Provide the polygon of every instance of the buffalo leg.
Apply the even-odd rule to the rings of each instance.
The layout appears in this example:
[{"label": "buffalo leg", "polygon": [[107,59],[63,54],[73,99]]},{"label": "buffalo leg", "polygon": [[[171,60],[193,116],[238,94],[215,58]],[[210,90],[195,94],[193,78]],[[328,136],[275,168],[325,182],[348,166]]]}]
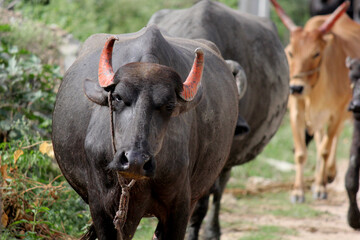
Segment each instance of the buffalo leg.
[{"label": "buffalo leg", "polygon": [[[105,210],[102,207],[98,199],[94,198],[89,198],[90,202],[89,201],[90,210],[97,237],[100,240],[106,240],[117,239],[117,232],[115,228],[114,227],[113,220],[107,215]],[[95,199],[92,202],[91,199]]]},{"label": "buffalo leg", "polygon": [[208,206],[210,194],[207,194],[201,198],[197,203],[191,217],[190,223],[187,230],[188,237],[186,238],[189,240],[197,240],[203,219],[205,218],[208,208]]},{"label": "buffalo leg", "polygon": [[359,179],[360,157],[360,121],[354,120],[354,130],[351,148],[350,155],[350,160],[345,178],[345,185],[347,192],[349,200],[349,207],[347,215],[348,222],[351,227],[355,229],[360,229],[360,214],[356,198],[357,193],[359,189]]},{"label": "buffalo leg", "polygon": [[183,191],[179,196],[172,206],[169,206],[169,213],[166,217],[161,219],[159,217],[159,222],[155,232],[156,238],[160,240],[183,240],[185,237],[187,224],[190,217],[191,208],[190,205],[190,187],[188,184],[187,191]]},{"label": "buffalo leg", "polygon": [[210,208],[208,221],[206,225],[205,232],[205,239],[208,240],[218,240],[220,239],[221,231],[220,225],[219,216],[221,205],[221,198],[227,183],[231,175],[231,169],[224,169],[221,173],[219,177],[219,180],[217,185],[214,189],[213,196],[213,202]]}]

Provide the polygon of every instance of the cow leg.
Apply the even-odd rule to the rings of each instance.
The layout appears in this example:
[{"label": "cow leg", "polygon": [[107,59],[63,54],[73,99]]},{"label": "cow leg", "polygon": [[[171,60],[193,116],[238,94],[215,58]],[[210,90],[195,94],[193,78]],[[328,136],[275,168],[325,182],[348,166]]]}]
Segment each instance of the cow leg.
[{"label": "cow leg", "polygon": [[336,161],[336,155],[338,139],[338,136],[336,136],[333,140],[330,153],[327,162],[326,167],[326,171],[327,175],[326,177],[327,183],[329,183],[333,182],[337,174]]},{"label": "cow leg", "polygon": [[187,230],[188,237],[186,238],[189,240],[197,240],[203,219],[205,218],[208,208],[208,206],[210,194],[207,194],[204,196],[198,201],[191,217],[191,220]]},{"label": "cow leg", "polygon": [[347,215],[348,222],[351,227],[355,229],[360,229],[360,214],[356,198],[359,187],[359,180],[360,158],[360,121],[354,120],[354,130],[351,148],[350,156],[350,160],[345,178],[345,185],[347,192],[349,200],[349,207]]},{"label": "cow leg", "polygon": [[304,190],[304,181],[303,177],[304,165],[307,159],[307,151],[305,141],[305,123],[304,110],[305,106],[303,101],[295,99],[294,97],[290,96],[289,100],[290,116],[290,121],[293,135],[294,145],[294,153],[296,172],[294,187],[293,191],[291,193],[291,201],[295,203],[300,202],[300,203],[305,201]]},{"label": "cow leg", "polygon": [[[330,155],[334,154],[333,158],[333,163],[330,163],[330,167],[335,168],[334,172],[336,173],[335,156],[337,137],[340,128],[343,121],[341,117],[331,120],[330,122],[327,131],[322,140],[319,151],[320,153],[320,161],[319,165],[318,170],[315,175],[315,181],[313,191],[313,197],[316,199],[326,199],[327,197],[326,185],[328,180],[327,167]],[[332,149],[334,146],[335,150]]]},{"label": "cow leg", "polygon": [[205,228],[205,239],[208,240],[219,240],[221,235],[221,231],[219,217],[221,205],[221,198],[227,183],[231,175],[231,168],[229,169],[224,169],[221,173],[218,179],[218,183],[215,187],[213,193],[213,200],[209,213],[208,221]]}]

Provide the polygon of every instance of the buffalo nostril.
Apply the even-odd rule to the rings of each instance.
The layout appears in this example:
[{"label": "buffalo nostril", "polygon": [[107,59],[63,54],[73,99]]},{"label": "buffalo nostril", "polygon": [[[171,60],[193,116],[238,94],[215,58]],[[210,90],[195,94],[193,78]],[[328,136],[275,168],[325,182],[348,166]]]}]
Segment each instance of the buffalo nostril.
[{"label": "buffalo nostril", "polygon": [[150,156],[145,162],[144,167],[143,165],[143,170],[148,171],[154,170],[153,169],[152,161],[150,161]]},{"label": "buffalo nostril", "polygon": [[129,168],[129,161],[127,157],[128,155],[128,153],[122,153],[120,157],[120,161],[121,165],[125,168]]}]

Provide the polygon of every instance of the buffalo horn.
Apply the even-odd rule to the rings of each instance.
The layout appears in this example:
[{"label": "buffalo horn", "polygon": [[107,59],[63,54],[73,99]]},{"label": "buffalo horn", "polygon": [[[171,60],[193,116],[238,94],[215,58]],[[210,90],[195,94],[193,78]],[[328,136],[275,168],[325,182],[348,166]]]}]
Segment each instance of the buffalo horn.
[{"label": "buffalo horn", "polygon": [[346,11],[350,5],[350,1],[346,1],[340,5],[326,20],[318,29],[322,34],[326,34],[332,27],[335,23]]},{"label": "buffalo horn", "polygon": [[183,84],[183,90],[180,95],[181,98],[186,101],[191,101],[195,96],[200,85],[200,83],[202,75],[204,63],[204,58],[203,56],[204,54],[201,48],[197,48],[195,51],[196,56],[191,70],[186,80]]},{"label": "buffalo horn", "polygon": [[113,47],[115,40],[119,40],[116,36],[112,36],[107,39],[107,40],[102,51],[100,58],[98,71],[98,75],[99,85],[104,88],[107,87],[113,83],[114,75],[113,69],[112,66],[112,55]]},{"label": "buffalo horn", "polygon": [[275,9],[276,12],[285,26],[289,29],[290,32],[292,32],[301,27],[297,26],[285,12],[281,6],[280,6],[276,0],[270,0]]}]

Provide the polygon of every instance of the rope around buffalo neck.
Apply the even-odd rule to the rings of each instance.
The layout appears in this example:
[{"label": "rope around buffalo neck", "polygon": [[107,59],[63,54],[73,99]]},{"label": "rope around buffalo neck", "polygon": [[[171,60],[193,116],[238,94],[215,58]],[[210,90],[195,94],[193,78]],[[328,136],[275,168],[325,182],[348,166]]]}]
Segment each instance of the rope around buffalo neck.
[{"label": "rope around buffalo neck", "polygon": [[[113,223],[115,227],[120,233],[122,236],[122,230],[126,221],[130,196],[130,192],[131,187],[135,184],[136,180],[132,179],[130,183],[126,184],[124,179],[118,171],[117,173],[118,181],[122,189],[122,191],[120,197],[119,206],[117,211],[113,220]],[[108,102],[110,113],[110,120],[111,134],[112,146],[113,154],[115,157],[116,151],[115,141],[114,139],[115,135],[114,131],[113,112],[113,108],[111,98],[112,91],[109,91],[108,96]]]}]

